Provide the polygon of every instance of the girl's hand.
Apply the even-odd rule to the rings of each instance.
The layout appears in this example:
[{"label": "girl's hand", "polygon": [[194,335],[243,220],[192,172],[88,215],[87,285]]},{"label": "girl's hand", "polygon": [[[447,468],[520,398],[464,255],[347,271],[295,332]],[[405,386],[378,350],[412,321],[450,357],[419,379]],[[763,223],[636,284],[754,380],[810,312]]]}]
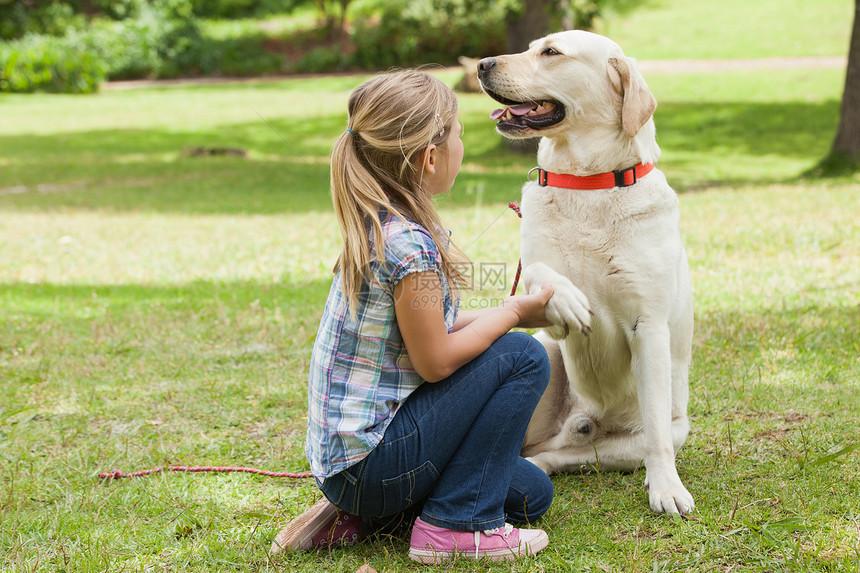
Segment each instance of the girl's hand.
[{"label": "girl's hand", "polygon": [[547,282],[536,294],[509,297],[501,306],[476,312],[449,333],[444,321],[443,291],[435,270],[408,274],[394,288],[395,311],[397,322],[413,368],[425,381],[434,382],[444,379],[490,347],[492,343],[511,329],[518,326],[526,328],[552,326],[545,318],[545,305],[554,292]]},{"label": "girl's hand", "polygon": [[532,294],[515,295],[507,298],[503,304],[504,308],[512,310],[519,316],[519,321],[516,327],[527,328],[538,328],[552,326],[545,316],[546,304],[553,294],[553,290],[548,281],[542,284],[541,290],[536,293]]}]

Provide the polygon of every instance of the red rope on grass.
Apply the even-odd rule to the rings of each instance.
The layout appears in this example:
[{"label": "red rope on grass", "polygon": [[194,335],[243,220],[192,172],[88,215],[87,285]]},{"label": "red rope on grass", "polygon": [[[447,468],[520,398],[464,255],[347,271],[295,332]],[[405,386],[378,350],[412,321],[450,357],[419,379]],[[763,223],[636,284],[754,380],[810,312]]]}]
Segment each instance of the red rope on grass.
[{"label": "red rope on grass", "polygon": [[[113,479],[132,478],[146,476],[165,471],[180,472],[210,472],[217,473],[238,472],[255,474],[268,477],[302,479],[311,477],[311,472],[298,473],[282,472],[272,472],[253,468],[241,467],[184,466],[170,466],[162,468],[157,468],[127,473],[116,469],[98,474],[100,479]],[[520,261],[517,268],[511,291],[511,297],[515,294],[521,274],[522,266]],[[514,201],[507,205],[522,219],[518,202]]]},{"label": "red rope on grass", "polygon": [[[518,266],[517,269],[510,294],[510,296],[514,296],[516,293],[517,287],[521,276],[522,268],[521,258],[518,262]],[[510,202],[508,206],[517,214],[520,219],[522,216],[518,202],[514,201]]]},{"label": "red rope on grass", "polygon": [[99,474],[99,479],[113,479],[132,478],[146,476],[164,471],[179,472],[190,472],[197,473],[202,472],[223,473],[236,472],[256,474],[268,477],[301,479],[311,477],[311,472],[296,473],[286,472],[274,472],[252,468],[244,467],[224,467],[202,466],[168,466],[161,468],[156,468],[145,470],[126,473],[116,469],[109,472],[104,472]]}]

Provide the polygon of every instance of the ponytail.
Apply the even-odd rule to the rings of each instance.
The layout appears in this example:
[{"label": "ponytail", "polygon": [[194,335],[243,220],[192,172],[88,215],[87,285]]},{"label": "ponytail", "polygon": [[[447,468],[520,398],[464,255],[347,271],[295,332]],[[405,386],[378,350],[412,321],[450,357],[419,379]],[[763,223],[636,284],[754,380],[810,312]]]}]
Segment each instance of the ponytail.
[{"label": "ponytail", "polygon": [[423,72],[402,71],[373,78],[355,89],[349,100],[349,127],[334,143],[331,165],[331,189],[334,208],[342,232],[343,246],[334,270],[340,272],[343,288],[351,306],[354,310],[358,293],[366,277],[371,253],[367,226],[373,234],[377,260],[384,260],[384,240],[380,210],[385,210],[392,216],[416,222],[428,232],[439,249],[443,272],[450,285],[457,291],[466,278],[459,264],[468,260],[456,246],[440,236],[444,231],[430,192],[422,186],[423,168],[418,163],[423,151],[431,144],[442,146],[450,133],[450,126],[457,121],[457,101],[452,91],[440,81]]}]

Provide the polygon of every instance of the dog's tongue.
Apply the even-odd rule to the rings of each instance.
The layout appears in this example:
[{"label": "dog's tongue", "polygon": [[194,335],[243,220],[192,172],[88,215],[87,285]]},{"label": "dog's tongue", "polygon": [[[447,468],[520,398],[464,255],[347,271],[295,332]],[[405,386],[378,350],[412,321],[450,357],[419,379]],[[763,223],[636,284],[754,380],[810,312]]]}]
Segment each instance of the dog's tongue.
[{"label": "dog's tongue", "polygon": [[522,104],[517,106],[494,110],[489,116],[492,121],[504,117],[509,110],[514,116],[522,116],[533,110],[536,106],[533,104]]}]

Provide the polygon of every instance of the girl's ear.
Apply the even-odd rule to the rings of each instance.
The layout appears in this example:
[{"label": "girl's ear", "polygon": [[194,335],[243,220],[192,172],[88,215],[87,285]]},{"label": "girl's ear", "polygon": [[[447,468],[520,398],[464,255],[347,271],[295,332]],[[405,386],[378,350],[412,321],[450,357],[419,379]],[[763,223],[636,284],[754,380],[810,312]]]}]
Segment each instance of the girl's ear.
[{"label": "girl's ear", "polygon": [[425,172],[431,175],[435,174],[436,168],[436,149],[437,149],[435,144],[431,144],[431,145],[427,147],[423,153],[422,160],[422,165]]}]

